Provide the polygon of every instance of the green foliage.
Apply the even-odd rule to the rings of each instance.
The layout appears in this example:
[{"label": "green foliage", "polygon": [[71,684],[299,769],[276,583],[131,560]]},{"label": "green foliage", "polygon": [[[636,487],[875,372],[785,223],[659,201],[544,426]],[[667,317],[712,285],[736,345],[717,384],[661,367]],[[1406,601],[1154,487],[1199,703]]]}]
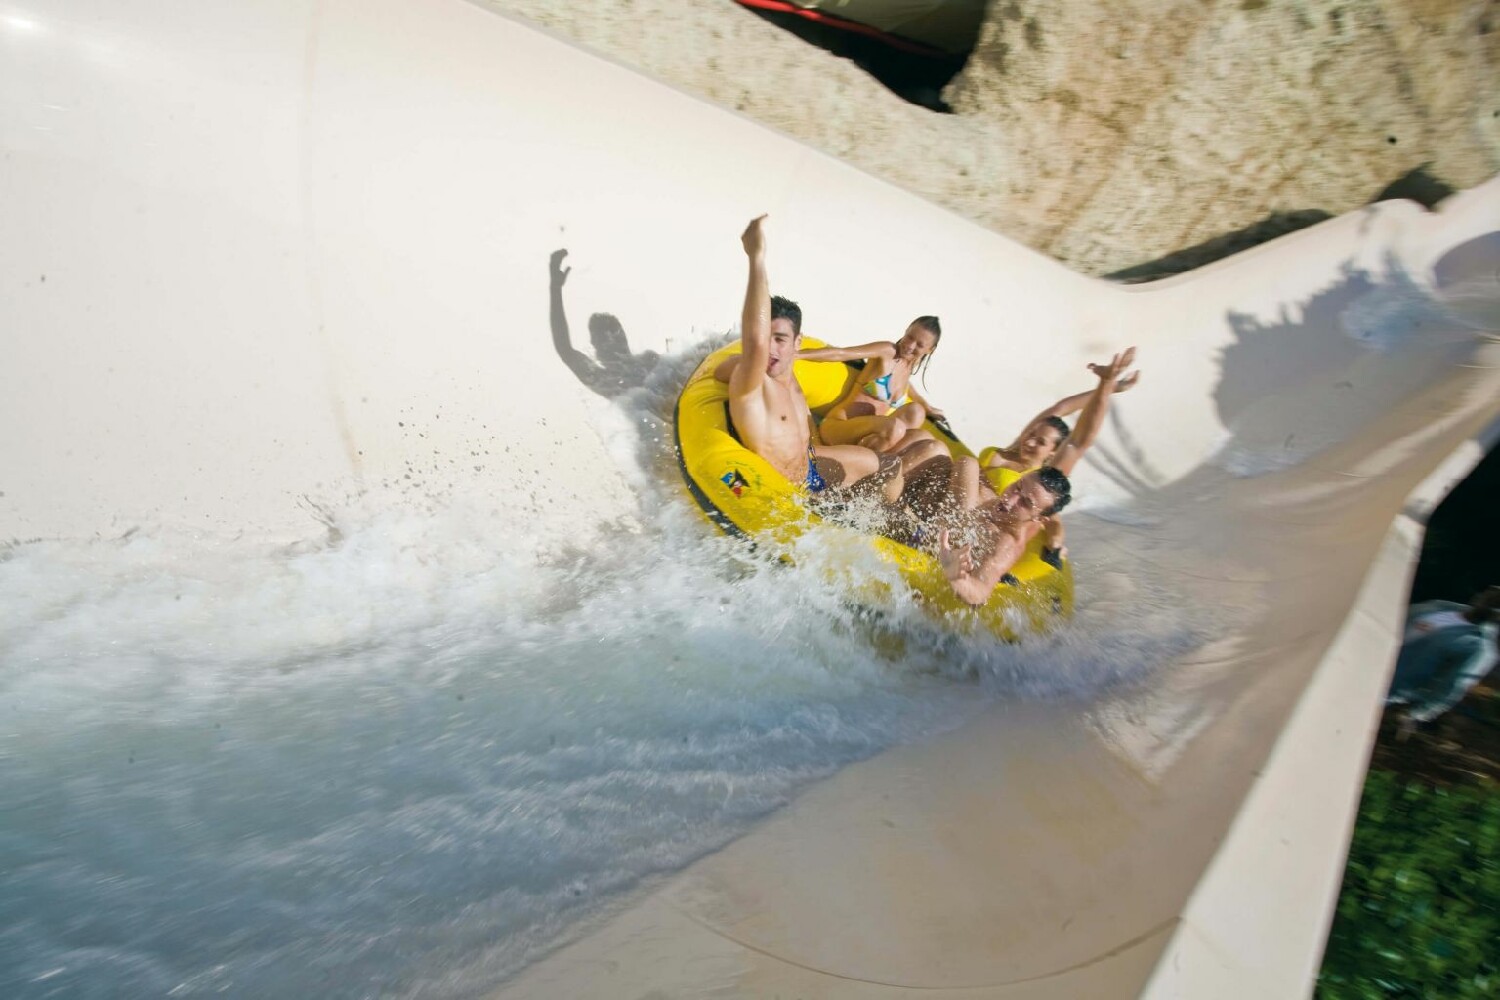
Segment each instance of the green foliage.
[{"label": "green foliage", "polygon": [[1493,786],[1438,788],[1407,781],[1390,772],[1372,771],[1367,779],[1341,893],[1315,995],[1326,1000],[1353,998],[1439,998],[1463,1000],[1500,997],[1500,825],[1500,790]]}]

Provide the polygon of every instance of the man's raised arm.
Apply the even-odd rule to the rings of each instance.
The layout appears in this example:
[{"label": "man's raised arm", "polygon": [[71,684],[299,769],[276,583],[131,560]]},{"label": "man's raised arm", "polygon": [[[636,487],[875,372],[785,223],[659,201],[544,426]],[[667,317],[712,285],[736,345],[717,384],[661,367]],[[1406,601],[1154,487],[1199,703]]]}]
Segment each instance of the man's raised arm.
[{"label": "man's raised arm", "polygon": [[766,249],[763,225],[766,215],[761,215],[751,221],[741,237],[742,245],[747,255],[749,271],[742,314],[742,352],[739,363],[729,372],[728,386],[730,399],[743,399],[762,387],[770,357],[770,296],[766,265]]},{"label": "man's raised arm", "polygon": [[1059,450],[1050,464],[1065,474],[1070,475],[1083,454],[1094,442],[1102,429],[1112,395],[1135,359],[1135,347],[1115,355],[1108,364],[1094,364],[1089,367],[1099,379],[1099,383],[1089,396],[1073,432]]}]

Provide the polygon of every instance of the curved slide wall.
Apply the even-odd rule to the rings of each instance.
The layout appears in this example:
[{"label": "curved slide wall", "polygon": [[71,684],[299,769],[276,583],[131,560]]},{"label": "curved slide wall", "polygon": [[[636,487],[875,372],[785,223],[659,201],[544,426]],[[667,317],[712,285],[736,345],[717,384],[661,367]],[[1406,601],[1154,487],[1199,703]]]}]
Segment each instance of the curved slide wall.
[{"label": "curved slide wall", "polygon": [[[0,539],[111,536],[145,525],[185,527],[216,546],[291,541],[320,531],[302,499],[402,488],[414,461],[435,477],[588,524],[629,508],[631,494],[590,417],[604,406],[559,361],[548,338],[548,254],[570,250],[569,312],[619,315],[635,349],[674,350],[735,324],[744,274],[736,236],[749,216],[770,211],[772,282],[802,300],[811,332],[838,343],[864,340],[934,310],[953,333],[928,385],[961,428],[1018,419],[1076,385],[1084,362],[1136,342],[1148,380],[1122,403],[1078,486],[1095,515],[1074,518],[1080,572],[1127,577],[1144,563],[1227,616],[1224,633],[1157,668],[1149,683],[1088,705],[1001,705],[949,737],[859,763],[505,987],[510,996],[776,995],[877,997],[942,988],[951,996],[1283,996],[1305,991],[1315,970],[1417,538],[1403,507],[1461,471],[1497,414],[1496,274],[1500,264],[1500,186],[1457,194],[1435,215],[1403,202],[1375,206],[1169,282],[1127,289],[1092,280],[761,128],[460,0],[35,4],[0,5],[0,317]],[[458,462],[500,435],[511,449],[507,462]]]}]

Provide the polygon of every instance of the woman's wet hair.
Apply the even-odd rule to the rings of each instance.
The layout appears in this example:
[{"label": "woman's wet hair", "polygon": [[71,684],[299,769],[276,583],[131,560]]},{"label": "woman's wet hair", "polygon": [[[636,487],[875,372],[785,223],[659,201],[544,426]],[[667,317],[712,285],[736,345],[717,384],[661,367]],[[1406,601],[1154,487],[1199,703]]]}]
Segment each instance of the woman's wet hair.
[{"label": "woman's wet hair", "polygon": [[1057,444],[1060,446],[1070,435],[1071,429],[1064,419],[1058,416],[1053,415],[1049,415],[1041,421],[1042,425],[1051,427],[1058,431],[1058,439]]},{"label": "woman's wet hair", "polygon": [[1053,496],[1055,502],[1043,512],[1041,516],[1050,516],[1063,510],[1071,501],[1071,483],[1066,474],[1051,466],[1044,466],[1034,473],[1037,477],[1039,484]]},{"label": "woman's wet hair", "polygon": [[795,334],[801,335],[802,311],[797,303],[785,297],[777,295],[771,297],[771,320],[782,319],[790,319]]},{"label": "woman's wet hair", "polygon": [[934,315],[924,315],[916,318],[910,325],[919,327],[928,331],[934,336],[935,341],[933,351],[921,358],[911,372],[913,377],[924,370],[942,336],[942,331],[939,318]]},{"label": "woman's wet hair", "polygon": [[935,338],[941,338],[942,333],[940,321],[937,316],[929,315],[920,316],[913,320],[911,325],[915,325],[927,330],[933,334]]}]

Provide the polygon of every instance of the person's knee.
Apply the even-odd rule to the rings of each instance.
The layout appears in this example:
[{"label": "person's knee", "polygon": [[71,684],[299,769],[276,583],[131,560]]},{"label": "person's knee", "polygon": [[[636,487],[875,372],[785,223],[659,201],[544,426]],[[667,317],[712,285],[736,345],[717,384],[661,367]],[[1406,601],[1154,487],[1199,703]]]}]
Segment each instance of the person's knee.
[{"label": "person's knee", "polygon": [[887,422],[881,427],[860,439],[859,446],[878,452],[888,451],[901,440],[906,432],[906,428],[897,421],[892,420]]},{"label": "person's knee", "polygon": [[922,466],[933,460],[948,455],[947,449],[943,445],[931,438],[917,442],[901,451],[900,456],[904,468],[909,471]]},{"label": "person's knee", "polygon": [[849,485],[864,479],[876,473],[880,467],[880,457],[873,451],[867,448],[853,445],[840,445],[823,449],[818,457],[836,469],[839,485]]},{"label": "person's knee", "polygon": [[885,501],[890,504],[898,504],[905,487],[905,479],[900,461],[893,456],[883,456],[890,461],[882,463],[878,477],[881,482],[882,495]]},{"label": "person's knee", "polygon": [[879,471],[881,466],[880,456],[872,450],[864,448],[859,448],[852,451],[849,463],[853,472],[850,479],[862,479],[872,475]]},{"label": "person's knee", "polygon": [[979,485],[980,481],[979,468],[976,460],[970,456],[965,455],[954,458],[951,487],[961,506],[967,509],[978,502]]},{"label": "person's knee", "polygon": [[924,428],[918,427],[906,432],[901,439],[904,444],[914,443],[920,441],[936,441],[936,437]]},{"label": "person's knee", "polygon": [[918,428],[925,422],[927,415],[925,408],[922,404],[913,402],[901,407],[897,412],[897,419],[910,428]]}]

